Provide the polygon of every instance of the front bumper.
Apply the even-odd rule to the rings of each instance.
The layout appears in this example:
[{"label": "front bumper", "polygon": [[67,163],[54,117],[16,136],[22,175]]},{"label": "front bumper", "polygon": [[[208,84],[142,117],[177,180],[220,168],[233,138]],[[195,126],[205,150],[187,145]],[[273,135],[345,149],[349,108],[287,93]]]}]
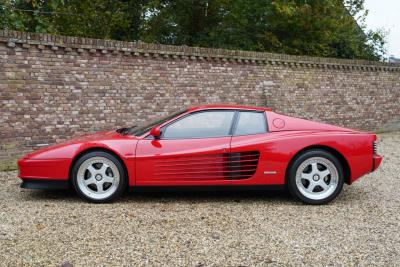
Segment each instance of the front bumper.
[{"label": "front bumper", "polygon": [[68,177],[70,161],[69,159],[31,159],[28,157],[24,157],[18,161],[19,172],[19,176],[22,181],[20,187],[28,189],[68,189],[69,187]]},{"label": "front bumper", "polygon": [[23,179],[21,184],[20,186],[21,188],[30,189],[68,189],[69,185],[68,181],[64,180],[52,180],[34,179]]},{"label": "front bumper", "polygon": [[31,179],[54,180],[68,180],[69,176],[69,167],[72,159],[31,159],[26,157],[18,160],[19,174],[20,179]]}]

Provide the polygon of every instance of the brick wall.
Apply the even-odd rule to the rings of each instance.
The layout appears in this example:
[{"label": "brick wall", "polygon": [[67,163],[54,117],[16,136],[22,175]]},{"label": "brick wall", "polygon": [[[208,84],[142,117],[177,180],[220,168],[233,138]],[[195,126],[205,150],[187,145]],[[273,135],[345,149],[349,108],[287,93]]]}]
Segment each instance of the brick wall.
[{"label": "brick wall", "polygon": [[369,130],[400,128],[400,65],[386,63],[251,52],[161,45],[138,42],[124,42],[6,31],[0,31],[0,126],[0,170],[14,165],[16,158],[44,143],[51,144],[73,136],[95,131],[140,123],[186,106],[202,103],[227,103],[266,106],[283,113],[344,126]]}]

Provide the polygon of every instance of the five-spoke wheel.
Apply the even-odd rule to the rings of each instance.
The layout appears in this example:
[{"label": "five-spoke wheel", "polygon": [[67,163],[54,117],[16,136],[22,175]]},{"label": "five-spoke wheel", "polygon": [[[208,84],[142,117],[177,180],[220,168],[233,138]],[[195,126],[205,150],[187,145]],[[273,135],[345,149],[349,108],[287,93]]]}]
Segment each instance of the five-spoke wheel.
[{"label": "five-spoke wheel", "polygon": [[289,168],[288,175],[288,188],[292,195],[306,203],[311,204],[321,204],[329,202],[339,194],[343,185],[343,171],[339,161],[334,155],[324,150],[315,149],[307,151],[296,157]]},{"label": "five-spoke wheel", "polygon": [[126,186],[126,176],[121,163],[116,157],[108,153],[100,151],[95,151],[86,154],[79,158],[75,164],[73,170],[72,182],[78,194],[87,199],[93,202],[106,202],[114,199],[121,194]]}]

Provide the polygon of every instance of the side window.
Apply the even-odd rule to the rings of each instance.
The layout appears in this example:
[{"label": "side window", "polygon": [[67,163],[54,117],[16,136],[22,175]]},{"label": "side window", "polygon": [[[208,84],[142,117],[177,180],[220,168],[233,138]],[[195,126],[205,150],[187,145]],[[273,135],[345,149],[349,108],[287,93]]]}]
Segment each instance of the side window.
[{"label": "side window", "polygon": [[234,135],[246,135],[264,133],[267,131],[265,114],[262,112],[251,112],[241,111],[239,117],[238,121]]},{"label": "side window", "polygon": [[228,111],[208,111],[195,113],[179,120],[167,126],[166,127],[163,133],[163,138],[169,139],[188,138],[198,138],[217,137],[228,136],[229,134],[235,112],[227,110]]}]

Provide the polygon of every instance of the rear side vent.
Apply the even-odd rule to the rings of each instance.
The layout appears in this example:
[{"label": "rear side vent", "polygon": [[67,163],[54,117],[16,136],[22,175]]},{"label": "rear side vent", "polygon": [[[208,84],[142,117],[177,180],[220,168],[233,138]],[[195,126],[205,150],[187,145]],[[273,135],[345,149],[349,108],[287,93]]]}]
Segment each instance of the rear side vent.
[{"label": "rear side vent", "polygon": [[373,144],[373,154],[376,155],[378,154],[378,145],[376,141],[374,141]]},{"label": "rear side vent", "polygon": [[228,174],[230,179],[247,179],[253,176],[256,171],[258,165],[259,159],[259,151],[250,151],[248,152],[229,153],[228,162],[228,170],[229,170]]}]

